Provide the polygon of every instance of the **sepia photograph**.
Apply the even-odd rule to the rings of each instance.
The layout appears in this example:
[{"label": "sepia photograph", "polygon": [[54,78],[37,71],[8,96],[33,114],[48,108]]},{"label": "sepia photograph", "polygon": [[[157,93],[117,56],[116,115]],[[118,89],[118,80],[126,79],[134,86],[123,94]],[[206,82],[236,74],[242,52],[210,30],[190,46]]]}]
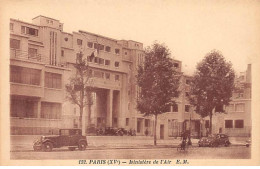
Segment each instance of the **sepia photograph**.
[{"label": "sepia photograph", "polygon": [[[0,21],[3,26],[1,33],[1,127],[1,136],[0,165],[129,165],[188,165],[260,165],[259,132],[259,85],[260,5],[259,1],[236,1],[232,0],[224,1],[169,1],[165,0],[139,1],[120,1],[116,0],[104,1],[80,0],[71,1],[65,0],[45,1],[31,0],[15,1],[1,1]],[[64,160],[56,164],[60,160]]]}]

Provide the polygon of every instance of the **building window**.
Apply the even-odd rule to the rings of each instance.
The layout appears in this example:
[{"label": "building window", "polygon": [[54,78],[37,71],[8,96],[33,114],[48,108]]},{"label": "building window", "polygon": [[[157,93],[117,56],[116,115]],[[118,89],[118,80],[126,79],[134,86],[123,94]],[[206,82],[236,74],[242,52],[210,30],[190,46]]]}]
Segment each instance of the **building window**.
[{"label": "building window", "polygon": [[129,53],[125,52],[125,56],[126,55]]},{"label": "building window", "polygon": [[115,63],[115,67],[119,67],[119,62],[116,61]]},{"label": "building window", "polygon": [[104,78],[104,73],[100,71],[94,71],[94,77],[100,78]]},{"label": "building window", "polygon": [[107,46],[105,48],[106,53],[107,52],[111,52],[111,47]]},{"label": "building window", "polygon": [[120,54],[120,49],[115,49],[115,54]]},{"label": "building window", "polygon": [[244,121],[242,120],[235,120],[235,128],[244,128]]},{"label": "building window", "polygon": [[210,124],[209,126],[209,120],[206,120],[205,123],[205,128],[209,128]]},{"label": "building window", "polygon": [[12,39],[10,39],[10,48],[15,49],[20,49],[20,40]]},{"label": "building window", "polygon": [[243,112],[244,110],[244,104],[242,103],[238,103],[240,104],[235,104],[235,111],[238,112]]},{"label": "building window", "polygon": [[188,97],[189,97],[189,92],[185,92],[185,96]]},{"label": "building window", "polygon": [[103,65],[104,63],[104,59],[100,58],[99,60],[99,64]]},{"label": "building window", "polygon": [[10,30],[13,30],[13,25],[15,24],[11,23],[10,24]]},{"label": "building window", "polygon": [[225,128],[233,128],[233,120],[225,120]]},{"label": "building window", "polygon": [[178,63],[174,63],[174,67],[177,68],[179,68],[179,64]]},{"label": "building window", "polygon": [[185,112],[189,112],[190,110],[190,106],[189,105],[185,105]]},{"label": "building window", "polygon": [[63,39],[66,41],[68,41],[68,38],[66,37]]},{"label": "building window", "polygon": [[105,73],[105,75],[106,79],[110,79],[110,73]]},{"label": "building window", "polygon": [[60,74],[45,72],[45,87],[52,88],[62,89],[61,88],[61,74]]},{"label": "building window", "polygon": [[126,118],[126,126],[129,126],[129,118]]},{"label": "building window", "polygon": [[81,39],[77,39],[77,45],[82,45],[82,41],[83,42]]},{"label": "building window", "polygon": [[22,34],[33,35],[34,36],[38,36],[38,30],[36,29],[23,26],[22,25],[21,30]]},{"label": "building window", "polygon": [[178,112],[178,105],[177,104],[173,104],[173,112]]},{"label": "building window", "polygon": [[94,63],[99,63],[99,58],[97,57],[94,58]]},{"label": "building window", "polygon": [[93,48],[93,42],[88,42],[87,45],[89,48]]},{"label": "building window", "polygon": [[11,66],[10,69],[10,81],[12,82],[25,84],[36,85],[40,85],[41,70],[34,69],[21,67],[17,66]]},{"label": "building window", "polygon": [[[37,49],[32,48],[28,48],[28,58],[36,58],[37,59],[38,58],[37,53]],[[39,59],[40,59],[40,58],[39,57]]]},{"label": "building window", "polygon": [[32,98],[23,97],[19,97],[11,96],[10,111],[11,118],[12,117],[29,118],[35,118],[37,117],[38,107],[38,102]]},{"label": "building window", "polygon": [[227,112],[233,112],[234,110],[234,104],[231,104],[227,106],[226,109]]},{"label": "building window", "polygon": [[119,81],[119,75],[115,75],[115,81]]},{"label": "building window", "polygon": [[149,127],[149,119],[145,119],[145,127]]},{"label": "building window", "polygon": [[61,50],[61,56],[64,57],[64,50]]},{"label": "building window", "polygon": [[105,65],[108,65],[106,66],[110,65],[110,60],[105,60]]},{"label": "building window", "polygon": [[99,50],[104,50],[104,45],[99,44],[101,45],[99,45]]},{"label": "building window", "polygon": [[128,95],[132,94],[131,93],[130,89],[129,91],[128,89]]},{"label": "building window", "polygon": [[50,119],[60,119],[61,117],[61,105],[62,104],[58,103],[42,102],[41,105],[41,118]]}]

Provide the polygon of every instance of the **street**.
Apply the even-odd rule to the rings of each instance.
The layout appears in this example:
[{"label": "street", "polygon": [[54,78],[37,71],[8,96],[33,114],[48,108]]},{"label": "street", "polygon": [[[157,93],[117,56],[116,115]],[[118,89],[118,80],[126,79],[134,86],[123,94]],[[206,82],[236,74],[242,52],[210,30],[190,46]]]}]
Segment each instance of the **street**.
[{"label": "street", "polygon": [[251,157],[250,148],[242,146],[233,146],[229,147],[219,147],[215,148],[205,147],[193,147],[186,151],[179,151],[175,148],[159,148],[137,149],[101,149],[97,150],[93,149],[82,151],[74,150],[76,151],[70,151],[63,149],[55,149],[51,152],[36,152],[32,151],[18,152],[11,152],[11,159],[41,160],[47,159],[51,160],[58,159],[177,159],[175,158],[182,159],[248,159]]}]

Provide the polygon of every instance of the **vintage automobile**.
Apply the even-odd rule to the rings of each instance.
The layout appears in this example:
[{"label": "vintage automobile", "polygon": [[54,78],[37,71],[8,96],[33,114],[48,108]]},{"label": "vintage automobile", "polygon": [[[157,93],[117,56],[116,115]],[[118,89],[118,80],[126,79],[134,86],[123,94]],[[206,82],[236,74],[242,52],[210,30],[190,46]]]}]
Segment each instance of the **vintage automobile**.
[{"label": "vintage automobile", "polygon": [[85,150],[87,145],[88,145],[87,142],[86,136],[82,136],[81,131],[81,129],[59,129],[59,135],[54,135],[42,136],[38,139],[34,141],[34,143],[33,147],[35,151],[44,151],[48,152],[52,151],[53,148],[59,148],[64,146],[68,146],[69,150],[73,151],[74,150],[77,148],[80,150]]},{"label": "vintage automobile", "polygon": [[212,147],[216,147],[220,145],[230,146],[229,145],[231,144],[227,135],[223,134],[212,134],[214,135],[210,135],[207,137],[202,137],[198,142],[199,147],[203,147],[207,146]]}]

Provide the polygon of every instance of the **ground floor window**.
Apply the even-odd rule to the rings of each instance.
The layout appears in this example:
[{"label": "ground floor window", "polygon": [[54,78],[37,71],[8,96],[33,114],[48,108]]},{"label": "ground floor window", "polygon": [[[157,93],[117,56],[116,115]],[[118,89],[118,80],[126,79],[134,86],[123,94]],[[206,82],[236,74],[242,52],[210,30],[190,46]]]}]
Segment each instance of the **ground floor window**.
[{"label": "ground floor window", "polygon": [[17,66],[11,66],[10,69],[10,82],[20,83],[24,84],[35,85],[40,85],[41,71],[36,69],[28,68]]},{"label": "ground floor window", "polygon": [[225,128],[233,128],[233,120],[225,120]]},{"label": "ground floor window", "polygon": [[61,104],[59,103],[43,102],[41,104],[41,118],[52,119],[60,119],[61,117]]},{"label": "ground floor window", "polygon": [[235,120],[235,128],[244,128],[244,121],[242,120]]},{"label": "ground floor window", "polygon": [[11,96],[10,113],[11,117],[31,118],[35,118],[37,117],[38,107],[38,103],[35,99],[28,97],[21,97]]},{"label": "ground floor window", "polygon": [[177,136],[180,129],[179,130],[179,126],[177,120],[178,119],[168,119],[168,135],[169,137],[173,137]]}]

